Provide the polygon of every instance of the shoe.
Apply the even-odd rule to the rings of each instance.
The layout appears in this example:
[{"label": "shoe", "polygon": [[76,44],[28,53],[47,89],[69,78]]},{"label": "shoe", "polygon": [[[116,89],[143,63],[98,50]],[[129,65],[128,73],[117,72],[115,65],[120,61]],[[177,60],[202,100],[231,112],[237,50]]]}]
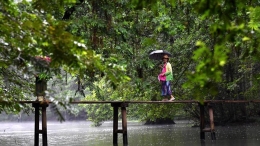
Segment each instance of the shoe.
[{"label": "shoe", "polygon": [[170,101],[172,101],[176,99],[174,97],[169,100]]}]

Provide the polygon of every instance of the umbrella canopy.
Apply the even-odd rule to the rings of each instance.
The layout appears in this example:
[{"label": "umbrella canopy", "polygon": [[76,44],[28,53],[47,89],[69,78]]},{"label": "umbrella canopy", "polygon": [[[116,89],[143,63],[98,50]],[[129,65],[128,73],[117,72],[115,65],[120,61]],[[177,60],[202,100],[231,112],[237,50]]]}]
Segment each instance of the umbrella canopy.
[{"label": "umbrella canopy", "polygon": [[149,55],[150,60],[151,59],[158,60],[162,60],[162,59],[164,55],[168,55],[170,58],[172,56],[170,52],[163,50],[154,50],[156,51],[152,51]]}]

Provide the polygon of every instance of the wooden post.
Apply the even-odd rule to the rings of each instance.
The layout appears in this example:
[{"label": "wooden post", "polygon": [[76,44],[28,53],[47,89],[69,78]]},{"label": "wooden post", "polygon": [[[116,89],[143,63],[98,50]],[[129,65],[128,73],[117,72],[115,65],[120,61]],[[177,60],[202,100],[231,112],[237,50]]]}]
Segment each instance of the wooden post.
[{"label": "wooden post", "polygon": [[[114,112],[113,119],[113,145],[116,146],[118,145],[118,133],[122,133],[123,135],[123,144],[124,146],[128,145],[127,132],[127,124],[126,107],[128,107],[128,103],[120,102],[116,103],[111,103],[111,107],[112,106],[114,111],[112,112]],[[122,121],[122,129],[118,129],[118,108],[121,107]]]},{"label": "wooden post", "polygon": [[210,124],[210,128],[211,136],[212,140],[216,140],[215,133],[214,124],[214,120],[213,109],[212,105],[209,104],[208,106],[209,110]]},{"label": "wooden post", "polygon": [[[34,138],[34,146],[39,146],[39,134],[42,134],[42,142],[43,146],[47,146],[48,145],[47,140],[47,123],[46,108],[48,107],[48,103],[46,102],[43,103],[39,102],[35,102],[37,103],[33,103],[33,107],[35,108],[35,130],[34,135],[35,133]],[[41,106],[42,114],[42,130],[39,129],[39,109]]]},{"label": "wooden post", "polygon": [[[47,123],[46,108],[48,107],[48,103],[45,99],[45,92],[47,89],[47,82],[46,80],[42,80],[37,76],[36,75],[35,86],[35,94],[37,97],[36,101],[37,102],[33,103],[33,107],[35,107],[35,133],[34,144],[35,146],[39,146],[39,135],[41,132],[42,136],[42,144],[43,146],[47,146],[48,145],[47,140]],[[41,106],[42,116],[42,130],[39,129],[39,109]]]},{"label": "wooden post", "polygon": [[127,124],[126,111],[126,107],[124,106],[125,107],[121,107],[122,119],[122,123],[123,137],[123,145],[125,145],[123,146],[128,145],[127,132]]},{"label": "wooden post", "polygon": [[42,107],[42,136],[43,146],[47,146],[48,145],[47,140],[47,121],[46,110],[46,106],[47,108],[48,104],[43,104]]},{"label": "wooden post", "polygon": [[116,106],[112,104],[113,108],[113,144],[114,146],[118,144],[118,106]]},{"label": "wooden post", "polygon": [[35,127],[34,132],[35,130],[34,135],[34,146],[39,146],[39,104],[37,103],[33,103],[32,105],[35,109]]},{"label": "wooden post", "polygon": [[201,140],[205,140],[205,132],[203,131],[205,127],[205,112],[204,114],[205,110],[204,105],[205,104],[199,103],[200,111],[200,138]]},{"label": "wooden post", "polygon": [[38,98],[40,96],[45,97],[45,92],[47,89],[47,81],[46,80],[42,80],[38,77],[36,75],[35,86],[35,94],[37,97]]},{"label": "wooden post", "polygon": [[[200,138],[201,140],[205,140],[205,132],[210,132],[211,134],[211,138],[212,140],[216,140],[214,126],[214,121],[213,108],[211,104],[209,103],[205,103],[204,105],[201,103],[199,103],[200,109]],[[210,128],[205,128],[205,106],[207,106],[209,111],[208,110],[209,114]]]}]

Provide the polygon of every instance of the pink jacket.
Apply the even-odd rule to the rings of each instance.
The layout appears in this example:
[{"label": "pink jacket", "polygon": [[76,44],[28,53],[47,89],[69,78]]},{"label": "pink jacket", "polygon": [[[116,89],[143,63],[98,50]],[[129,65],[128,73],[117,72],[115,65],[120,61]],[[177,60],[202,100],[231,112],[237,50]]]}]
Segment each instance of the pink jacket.
[{"label": "pink jacket", "polygon": [[166,81],[166,76],[164,74],[166,71],[166,64],[164,64],[164,65],[161,72],[158,76],[158,80],[161,81]]}]

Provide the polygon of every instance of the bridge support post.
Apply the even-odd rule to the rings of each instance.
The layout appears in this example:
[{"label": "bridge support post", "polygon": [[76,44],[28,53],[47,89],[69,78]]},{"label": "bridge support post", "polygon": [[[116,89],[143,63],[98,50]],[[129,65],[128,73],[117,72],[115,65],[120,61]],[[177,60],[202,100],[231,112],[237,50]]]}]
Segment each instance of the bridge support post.
[{"label": "bridge support post", "polygon": [[113,108],[113,145],[117,145],[118,143],[118,132],[117,134],[118,128],[118,106],[113,106],[112,104]]},{"label": "bridge support post", "polygon": [[[205,140],[205,132],[210,132],[211,134],[211,138],[212,140],[216,140],[215,134],[214,123],[213,107],[210,103],[206,103],[202,104],[203,103],[199,103],[200,111],[200,138],[201,140]],[[210,127],[211,128],[205,128],[205,106],[209,107],[208,108]]]},{"label": "bridge support post", "polygon": [[205,127],[205,116],[204,112],[205,114],[205,109],[204,104],[200,103],[199,102],[200,112],[200,138],[201,140],[205,140],[205,132],[203,130]]},{"label": "bridge support post", "polygon": [[39,104],[33,103],[32,105],[35,109],[35,122],[34,137],[34,146],[39,146]]},{"label": "bridge support post", "polygon": [[[34,146],[39,146],[39,134],[42,134],[42,144],[43,146],[47,146],[48,145],[47,140],[47,125],[46,108],[48,107],[48,103],[46,102],[36,102],[31,105],[35,108],[35,124],[34,141]],[[42,130],[39,129],[39,117],[40,113],[39,111],[41,107],[42,117]]]},{"label": "bridge support post", "polygon": [[[46,108],[48,107],[49,103],[50,102],[45,99],[45,92],[47,89],[47,80],[45,79],[39,79],[41,78],[37,76],[39,75],[36,75],[35,86],[35,95],[37,96],[36,103],[35,101],[32,105],[35,109],[35,131],[34,142],[34,146],[39,146],[39,134],[42,134],[42,144],[43,146],[47,146],[47,125]],[[39,111],[41,107],[42,119],[42,128],[40,131],[39,126]]]},{"label": "bridge support post", "polygon": [[211,138],[212,140],[216,140],[215,133],[214,122],[213,107],[211,104],[208,104],[209,111],[210,125]]},{"label": "bridge support post", "polygon": [[[114,112],[113,119],[113,145],[116,146],[118,145],[118,133],[122,133],[123,135],[123,145],[126,146],[128,145],[127,132],[127,116],[126,107],[128,107],[128,103],[120,102],[118,103],[111,103],[111,105],[113,108],[113,114]],[[118,108],[121,107],[122,123],[122,129],[118,129]]]}]

